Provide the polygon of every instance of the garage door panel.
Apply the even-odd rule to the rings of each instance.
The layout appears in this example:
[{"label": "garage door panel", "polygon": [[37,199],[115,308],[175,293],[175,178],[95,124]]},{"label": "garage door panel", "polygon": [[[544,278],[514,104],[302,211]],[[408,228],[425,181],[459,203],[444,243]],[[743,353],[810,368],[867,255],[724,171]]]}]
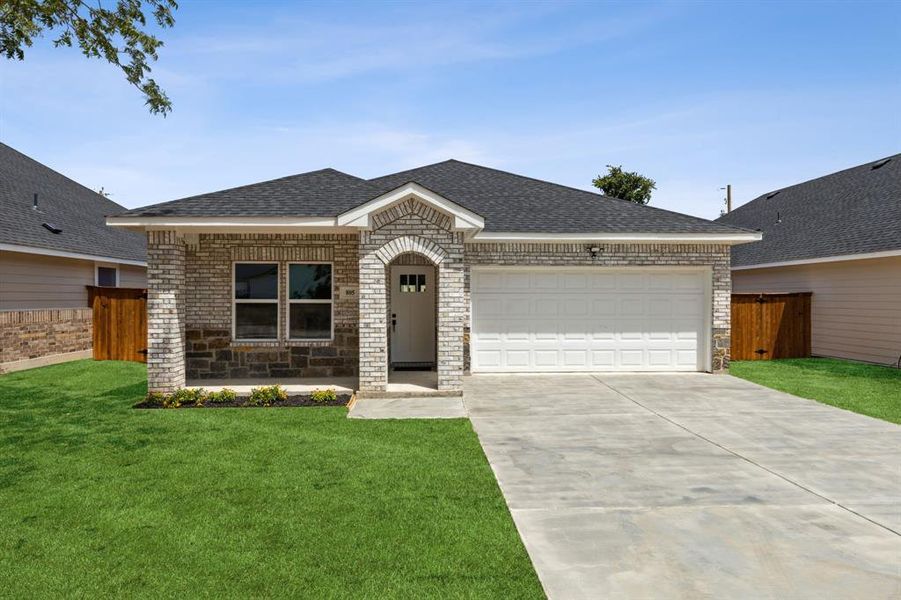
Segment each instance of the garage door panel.
[{"label": "garage door panel", "polygon": [[608,350],[591,350],[591,358],[592,366],[601,370],[608,369],[613,369],[615,366],[616,351],[612,349]]},{"label": "garage door panel", "polygon": [[476,271],[472,278],[473,328],[473,371],[635,371],[696,370],[705,364],[699,355],[703,345],[706,308],[705,291],[709,273],[695,272],[688,273],[605,269],[587,269],[580,271],[549,268],[545,270]]},{"label": "garage door panel", "polygon": [[630,317],[639,316],[645,314],[647,310],[647,307],[643,296],[630,294],[619,296],[618,315],[624,317]]},{"label": "garage door panel", "polygon": [[672,365],[673,361],[673,352],[668,349],[648,349],[648,365],[652,367],[666,367]]},{"label": "garage door panel", "polygon": [[647,299],[647,311],[650,316],[659,317],[670,317],[673,313],[673,299],[666,297],[651,297]]},{"label": "garage door panel", "polygon": [[500,350],[479,350],[475,352],[473,357],[481,367],[488,369],[493,368],[498,368],[502,366],[501,359],[502,354]]},{"label": "garage door panel", "polygon": [[598,272],[590,274],[590,287],[594,290],[615,290],[617,284],[616,275],[611,273],[605,273]]},{"label": "garage door panel", "polygon": [[557,350],[543,350],[537,349],[532,352],[535,366],[540,367],[559,367],[558,353],[559,354]]},{"label": "garage door panel", "polygon": [[559,313],[559,307],[560,301],[556,298],[536,298],[533,302],[533,315],[539,317],[557,316]]},{"label": "garage door panel", "polygon": [[639,368],[643,367],[645,363],[643,350],[624,350],[619,351],[620,366],[627,367]]},{"label": "garage door panel", "polygon": [[568,290],[584,290],[588,288],[588,278],[587,274],[579,273],[561,273],[562,288]]},{"label": "garage door panel", "polygon": [[591,310],[591,317],[611,317],[616,316],[616,308],[617,304],[615,298],[599,298],[593,295],[592,299]]},{"label": "garage door panel", "polygon": [[532,276],[531,284],[533,289],[538,290],[548,290],[555,291],[561,288],[558,274],[554,272],[548,272],[544,273],[534,272]]},{"label": "garage door panel", "polygon": [[579,297],[577,298],[568,298],[562,301],[563,315],[569,318],[576,317],[584,317],[588,316],[590,311],[589,306],[590,302],[590,298],[586,297]]},{"label": "garage door panel", "polygon": [[524,350],[507,350],[506,355],[506,366],[511,368],[522,367],[528,367],[530,364],[531,356],[531,350],[526,349]]},{"label": "garage door panel", "polygon": [[586,367],[588,364],[588,352],[585,350],[563,350],[562,354],[563,362],[563,366],[568,368],[577,367]]}]

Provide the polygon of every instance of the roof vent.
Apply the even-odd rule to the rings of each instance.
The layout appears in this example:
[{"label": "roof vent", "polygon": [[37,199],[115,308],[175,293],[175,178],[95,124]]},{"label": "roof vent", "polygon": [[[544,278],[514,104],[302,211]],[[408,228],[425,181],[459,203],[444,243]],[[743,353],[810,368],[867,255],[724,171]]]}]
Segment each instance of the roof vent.
[{"label": "roof vent", "polygon": [[779,194],[781,190],[776,190],[778,191],[774,191],[766,195],[766,199],[770,199],[774,197]]},{"label": "roof vent", "polygon": [[886,158],[881,160],[880,160],[875,163],[871,166],[871,170],[876,170],[882,167],[891,161],[891,158]]},{"label": "roof vent", "polygon": [[60,234],[63,230],[47,222],[43,222],[42,226],[49,231],[55,234]]}]

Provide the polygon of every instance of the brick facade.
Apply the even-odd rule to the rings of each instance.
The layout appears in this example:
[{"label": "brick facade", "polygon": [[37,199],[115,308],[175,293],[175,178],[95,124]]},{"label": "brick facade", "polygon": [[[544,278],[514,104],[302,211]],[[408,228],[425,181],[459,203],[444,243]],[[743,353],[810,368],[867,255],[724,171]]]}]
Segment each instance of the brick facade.
[{"label": "brick facade", "polygon": [[0,311],[0,373],[4,364],[75,352],[90,350],[92,346],[92,311],[89,307],[75,309],[48,309]]},{"label": "brick facade", "polygon": [[[151,389],[165,391],[184,385],[185,379],[262,377],[359,376],[358,388],[365,391],[385,391],[388,381],[389,266],[393,264],[434,264],[437,274],[437,363],[439,391],[461,391],[463,372],[469,367],[470,267],[480,265],[589,266],[706,266],[712,270],[712,363],[714,372],[728,367],[730,327],[730,254],[728,245],[698,244],[605,244],[597,257],[592,258],[585,243],[465,243],[463,233],[452,231],[452,219],[419,202],[409,199],[370,217],[372,229],[355,234],[201,234],[184,239],[171,232],[148,232],[149,332],[148,376]],[[232,264],[243,261],[270,261],[280,264],[280,339],[269,342],[243,342],[232,340]],[[287,339],[287,265],[291,262],[332,262],[333,266],[335,338],[324,342],[293,342]],[[341,289],[355,290],[359,293],[341,294]]]},{"label": "brick facade", "polygon": [[[186,297],[187,375],[188,379],[345,376],[356,376],[358,360],[358,304],[356,295],[347,292],[356,288],[358,280],[357,256],[358,236],[353,234],[201,234],[187,244],[186,265]],[[232,305],[233,263],[246,261],[279,263],[279,340],[259,342],[243,342],[232,339]],[[288,340],[288,265],[293,262],[324,262],[332,264],[334,339],[326,341],[304,342]]]},{"label": "brick facade", "polygon": [[[465,245],[466,278],[464,292],[464,305],[470,307],[470,286],[469,267],[479,265],[542,266],[591,266],[614,267],[645,266],[710,266],[712,273],[712,371],[719,372],[728,367],[730,346],[731,277],[730,266],[730,249],[729,245],[703,244],[604,244],[597,257],[592,257],[585,243],[550,243],[536,244],[514,243],[478,243]],[[469,344],[470,316],[467,312],[465,335],[466,370],[469,370]]]}]

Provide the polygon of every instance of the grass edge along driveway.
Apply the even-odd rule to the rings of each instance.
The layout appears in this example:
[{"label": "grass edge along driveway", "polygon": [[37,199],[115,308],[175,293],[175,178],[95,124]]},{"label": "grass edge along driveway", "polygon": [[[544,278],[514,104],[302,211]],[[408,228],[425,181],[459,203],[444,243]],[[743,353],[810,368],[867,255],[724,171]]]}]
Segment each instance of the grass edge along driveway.
[{"label": "grass edge along driveway", "polygon": [[132,363],[80,361],[0,376],[0,579],[10,597],[102,596],[319,597],[463,597],[543,598],[543,593],[469,420],[370,421],[345,419],[345,408],[138,410],[130,408],[146,391],[145,366]]},{"label": "grass edge along driveway", "polygon": [[804,359],[787,359],[764,361],[735,361],[730,364],[730,374],[774,389],[901,425],[901,370],[889,367],[836,359],[820,358]]}]

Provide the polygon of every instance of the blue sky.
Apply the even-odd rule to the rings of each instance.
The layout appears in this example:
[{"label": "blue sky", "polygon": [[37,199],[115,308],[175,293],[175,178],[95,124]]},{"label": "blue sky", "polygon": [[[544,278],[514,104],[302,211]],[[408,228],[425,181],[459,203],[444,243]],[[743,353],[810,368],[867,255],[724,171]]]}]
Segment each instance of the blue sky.
[{"label": "blue sky", "polygon": [[718,216],[725,183],[732,183],[738,204],[767,191],[901,151],[901,3],[403,3],[183,2],[176,14],[176,28],[160,32],[165,42],[152,74],[174,100],[174,112],[165,119],[148,114],[139,95],[111,66],[39,40],[21,63],[0,60],[0,140],[92,188],[104,187],[116,202],[132,207],[330,166],[365,178],[454,157],[586,189],[606,164],[619,164],[658,180],[652,205],[710,218]]}]

